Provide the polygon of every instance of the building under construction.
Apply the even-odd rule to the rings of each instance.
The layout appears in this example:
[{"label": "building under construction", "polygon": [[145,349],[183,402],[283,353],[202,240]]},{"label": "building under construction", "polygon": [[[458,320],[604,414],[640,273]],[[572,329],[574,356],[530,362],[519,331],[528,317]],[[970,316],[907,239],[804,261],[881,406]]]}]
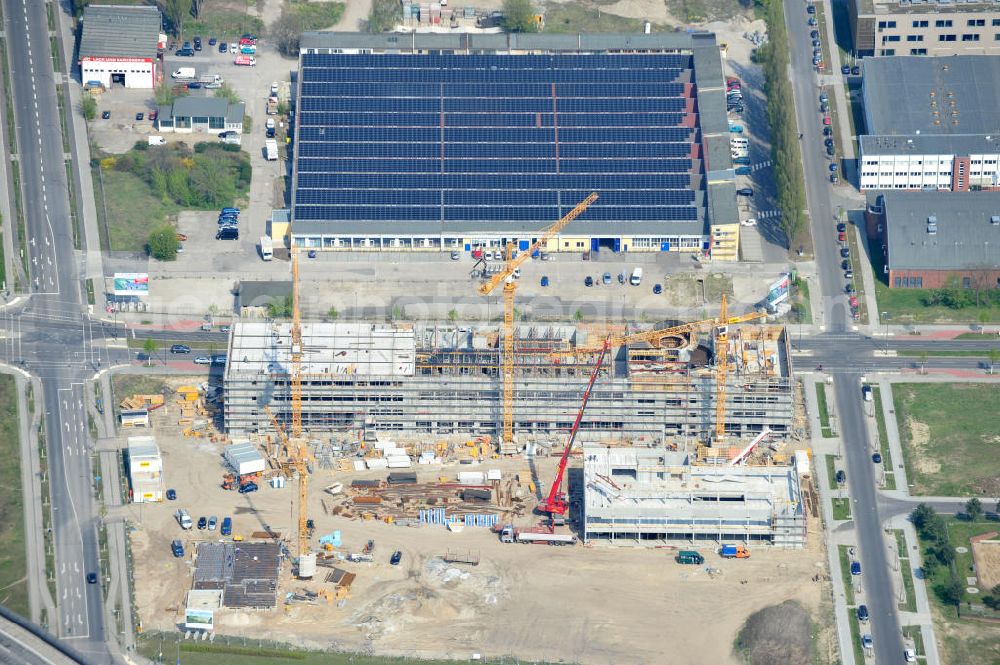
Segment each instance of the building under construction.
[{"label": "building under construction", "polygon": [[802,547],[806,539],[806,512],[802,497],[798,467],[794,465],[768,466],[690,465],[687,454],[662,447],[603,447],[590,445],[584,448],[582,536],[586,540],[599,539],[640,541],[649,540],[767,541],[776,546],[795,548]]},{"label": "building under construction", "polygon": [[[302,425],[309,434],[342,432],[371,439],[376,431],[393,431],[397,437],[432,435],[498,435],[503,412],[500,332],[496,326],[469,327],[347,322],[306,322],[302,324]],[[617,347],[599,375],[578,435],[581,441],[655,442],[689,439],[708,441],[716,428],[716,368],[712,335],[688,333],[663,339],[654,346],[646,343]],[[513,406],[514,436],[520,441],[552,439],[570,430],[597,355],[595,348],[610,331],[583,326],[519,325],[515,332],[515,392]],[[790,433],[793,411],[793,378],[787,334],[781,325],[730,326],[728,368],[725,395],[725,432],[746,439],[768,428],[779,438]],[[243,320],[232,326],[224,378],[226,430],[237,435],[273,430],[266,406],[282,424],[291,422],[291,327],[290,323]]]}]

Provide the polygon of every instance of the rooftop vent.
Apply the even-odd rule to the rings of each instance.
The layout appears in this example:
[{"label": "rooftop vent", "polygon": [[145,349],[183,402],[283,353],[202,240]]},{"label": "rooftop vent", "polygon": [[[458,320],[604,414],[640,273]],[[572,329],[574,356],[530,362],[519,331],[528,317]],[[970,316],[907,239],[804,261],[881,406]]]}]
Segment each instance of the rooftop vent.
[{"label": "rooftop vent", "polygon": [[932,215],[927,218],[927,234],[932,235],[936,235],[937,231],[937,221],[936,216]]},{"label": "rooftop vent", "polygon": [[1000,215],[994,215],[990,217],[990,224],[994,226],[1000,226]]}]

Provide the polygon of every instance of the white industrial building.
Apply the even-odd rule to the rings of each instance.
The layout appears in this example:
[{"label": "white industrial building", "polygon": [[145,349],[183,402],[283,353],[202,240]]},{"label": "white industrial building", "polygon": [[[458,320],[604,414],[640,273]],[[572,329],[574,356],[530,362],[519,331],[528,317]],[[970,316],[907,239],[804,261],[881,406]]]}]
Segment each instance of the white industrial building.
[{"label": "white industrial building", "polygon": [[795,466],[767,466],[691,465],[686,454],[661,447],[646,448],[586,446],[584,450],[582,535],[585,541],[604,539],[616,541],[682,540],[687,541],[765,541],[777,546],[797,548],[804,546],[806,536],[806,515],[801,492],[799,474]]},{"label": "white industrial building", "polygon": [[250,441],[241,441],[226,447],[223,453],[225,461],[234,473],[240,476],[264,472],[266,466],[265,459]]},{"label": "white industrial building", "polygon": [[126,466],[128,470],[131,499],[132,503],[160,502],[164,500],[163,473],[163,467],[161,455],[154,438],[150,436],[128,437]]},{"label": "white industrial building", "polygon": [[159,55],[161,44],[165,45],[166,37],[161,32],[161,16],[157,7],[141,6],[121,6],[91,5],[86,7],[83,17],[78,60],[81,70],[81,81],[89,87],[102,87],[109,89],[116,85],[128,88],[152,89],[161,75]]}]

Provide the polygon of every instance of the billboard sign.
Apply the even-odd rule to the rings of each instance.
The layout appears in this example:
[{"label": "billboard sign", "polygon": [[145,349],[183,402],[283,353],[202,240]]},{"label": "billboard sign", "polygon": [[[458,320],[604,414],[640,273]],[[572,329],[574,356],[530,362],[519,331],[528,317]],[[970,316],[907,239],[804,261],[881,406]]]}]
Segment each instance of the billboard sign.
[{"label": "billboard sign", "polygon": [[766,301],[768,308],[772,308],[784,301],[788,299],[791,280],[791,273],[786,273],[768,287],[768,293]]},{"label": "billboard sign", "polygon": [[210,631],[214,629],[214,611],[210,609],[189,608],[185,610],[185,628],[190,629]]},{"label": "billboard sign", "polygon": [[149,292],[149,278],[147,273],[114,273],[114,288],[113,293],[117,296],[146,296]]}]

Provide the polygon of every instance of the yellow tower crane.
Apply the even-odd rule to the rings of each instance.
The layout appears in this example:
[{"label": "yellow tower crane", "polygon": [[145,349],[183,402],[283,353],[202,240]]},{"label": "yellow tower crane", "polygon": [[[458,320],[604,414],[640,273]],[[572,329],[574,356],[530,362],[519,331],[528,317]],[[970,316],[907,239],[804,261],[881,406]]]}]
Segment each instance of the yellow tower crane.
[{"label": "yellow tower crane", "polygon": [[506,264],[503,270],[481,285],[478,290],[481,295],[489,295],[503,282],[504,314],[502,364],[503,394],[503,419],[501,445],[510,445],[513,440],[514,362],[514,300],[517,284],[513,278],[514,271],[521,265],[546,246],[548,241],[586,210],[599,197],[595,191],[578,204],[562,218],[543,231],[541,236],[526,251],[520,252],[516,258],[512,258],[511,244],[506,249]]}]

